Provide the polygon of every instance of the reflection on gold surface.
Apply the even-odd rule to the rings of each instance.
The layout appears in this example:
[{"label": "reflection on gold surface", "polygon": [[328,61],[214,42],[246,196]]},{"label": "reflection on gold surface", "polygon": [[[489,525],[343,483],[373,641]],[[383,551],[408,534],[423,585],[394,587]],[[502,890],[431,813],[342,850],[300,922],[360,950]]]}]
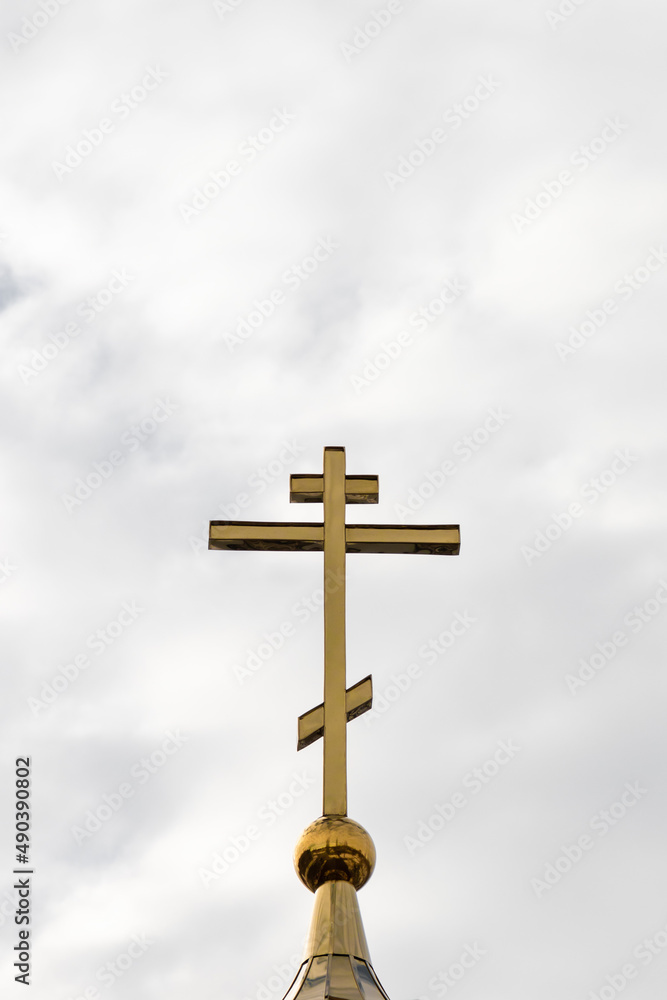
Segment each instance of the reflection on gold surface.
[{"label": "reflection on gold surface", "polygon": [[313,893],[327,881],[346,881],[359,890],[370,878],[375,864],[375,847],[370,836],[362,826],[347,817],[337,816],[321,816],[303,832],[294,852],[294,863],[300,878]]}]

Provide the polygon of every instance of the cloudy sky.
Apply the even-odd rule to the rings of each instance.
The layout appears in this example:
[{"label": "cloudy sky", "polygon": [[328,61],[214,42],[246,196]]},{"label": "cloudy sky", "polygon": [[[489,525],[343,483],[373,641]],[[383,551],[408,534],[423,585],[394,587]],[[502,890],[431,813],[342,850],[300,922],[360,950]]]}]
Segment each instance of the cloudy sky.
[{"label": "cloudy sky", "polygon": [[348,473],[380,475],[380,504],[347,510],[350,522],[462,524],[459,558],[356,555],[348,559],[348,684],[373,673],[376,708],[349,726],[350,814],[371,832],[379,854],[374,877],[359,897],[374,966],[392,1000],[614,1000],[658,1000],[667,971],[664,633],[667,616],[664,311],[667,276],[664,7],[655,0],[355,1],[12,0],[1,8],[4,165],[0,182],[2,523],[0,589],[3,637],[0,932],[2,996],[24,996],[15,978],[15,760],[31,758],[31,996],[37,1000],[280,1000],[298,961],[313,901],[292,870],[291,854],[301,830],[320,814],[321,742],[296,754],[296,717],[322,699],[321,555],[206,551],[209,519],[320,520],[322,508],[289,506],[289,474],[321,471],[323,445],[345,445]]}]

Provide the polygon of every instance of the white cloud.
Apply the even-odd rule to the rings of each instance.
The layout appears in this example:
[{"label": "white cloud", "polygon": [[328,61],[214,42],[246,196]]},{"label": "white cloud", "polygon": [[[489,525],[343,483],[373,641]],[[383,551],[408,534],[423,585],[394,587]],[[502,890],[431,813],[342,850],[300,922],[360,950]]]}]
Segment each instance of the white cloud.
[{"label": "white cloud", "polygon": [[[348,509],[348,521],[393,522],[409,495],[422,498],[410,523],[461,523],[463,544],[457,560],[355,555],[348,560],[348,683],[371,673],[383,698],[413,662],[423,670],[384,713],[349,725],[350,811],[376,839],[379,865],[360,902],[376,971],[392,997],[437,997],[432,984],[476,941],[487,952],[457,988],[461,995],[524,998],[598,995],[626,958],[638,966],[632,996],[654,1000],[667,956],[645,963],[632,950],[665,928],[659,895],[664,807],[661,656],[666,617],[656,612],[634,632],[626,617],[651,600],[667,571],[658,533],[665,523],[663,299],[667,267],[624,296],[617,286],[665,242],[662,14],[652,3],[586,2],[553,29],[545,15],[558,4],[406,3],[381,33],[349,60],[340,49],[383,6],[244,0],[223,11],[210,4],[69,2],[43,20],[40,4],[6,4],[2,11],[5,169],[0,186],[0,289],[5,347],[0,374],[3,540],[0,544],[0,610],[6,645],[2,705],[3,784],[12,787],[17,756],[32,757],[34,997],[76,998],[100,982],[95,972],[127,951],[135,933],[154,941],[108,989],[130,1000],[183,995],[256,997],[302,947],[312,902],[291,869],[292,845],[320,810],[321,744],[296,755],[296,718],[321,699],[322,635],[319,614],[300,620],[294,610],[321,585],[321,556],[197,551],[204,524],[249,497],[239,516],[254,520],[319,520],[322,508],[289,506],[289,473],[319,471],[323,445],[346,445],[349,474],[380,473],[380,505]],[[515,740],[522,752],[413,857],[402,842],[502,741]],[[530,882],[635,781],[649,791],[549,892],[537,899]],[[80,845],[70,831],[118,789],[133,765],[179,728],[190,742]],[[246,835],[301,771],[316,778],[207,889],[196,871]],[[564,681],[620,628],[633,635],[574,697]],[[6,799],[0,905],[6,942],[16,943],[9,903],[15,820]],[[447,136],[392,192],[383,176],[438,126]],[[300,625],[241,685],[234,668],[287,621]],[[583,512],[528,566],[520,550],[577,501]],[[187,224],[179,207],[234,158],[242,165]],[[114,127],[59,180],[52,165],[107,117]],[[232,352],[224,339],[278,288],[286,296]],[[133,602],[145,610],[98,655],[87,642]],[[584,170],[571,159],[616,117],[628,125]],[[36,715],[28,703],[86,651],[90,662]],[[458,612],[476,623],[430,664],[419,651],[448,629]],[[610,296],[619,304],[565,362],[554,347],[593,320]],[[584,492],[621,450],[638,459],[591,503]],[[499,407],[511,417],[465,458],[462,443]],[[449,281],[462,292],[421,329],[410,317],[435,300]],[[511,218],[551,184],[551,201],[519,233]],[[351,379],[384,352],[377,374],[357,393]],[[304,264],[322,239],[338,246],[316,269]],[[498,80],[498,89],[471,111],[480,76]],[[41,26],[25,44],[10,44],[26,18]],[[166,77],[144,97],[137,91],[152,66]],[[9,947],[0,973],[18,995]],[[297,442],[299,455],[278,469],[286,442]],[[167,420],[152,418],[159,399],[175,404]],[[574,179],[556,195],[553,180],[567,168]],[[256,156],[242,154],[251,136],[264,136]],[[289,123],[268,138],[278,108]],[[290,284],[283,276],[304,265],[308,276]],[[433,472],[457,457],[444,483]],[[80,504],[63,504],[82,481]]]}]

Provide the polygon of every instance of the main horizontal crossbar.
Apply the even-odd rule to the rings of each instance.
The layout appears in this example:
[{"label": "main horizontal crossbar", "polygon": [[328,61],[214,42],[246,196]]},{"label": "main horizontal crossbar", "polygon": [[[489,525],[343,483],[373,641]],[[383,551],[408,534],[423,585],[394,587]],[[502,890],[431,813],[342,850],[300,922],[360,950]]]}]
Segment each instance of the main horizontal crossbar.
[{"label": "main horizontal crossbar", "polygon": [[[310,522],[292,523],[230,521],[210,521],[209,549],[232,550],[323,551],[323,524]],[[458,555],[460,547],[460,533],[458,525],[415,526],[411,525],[346,525],[346,553],[369,552]]]}]

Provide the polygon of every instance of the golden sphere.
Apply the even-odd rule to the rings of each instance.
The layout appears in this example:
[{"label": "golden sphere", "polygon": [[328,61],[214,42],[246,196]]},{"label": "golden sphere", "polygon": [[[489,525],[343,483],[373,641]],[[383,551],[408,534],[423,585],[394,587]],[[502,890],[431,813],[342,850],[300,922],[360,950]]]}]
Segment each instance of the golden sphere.
[{"label": "golden sphere", "polygon": [[369,879],[374,867],[376,855],[374,843],[365,829],[359,824],[345,816],[321,816],[303,832],[294,852],[294,864],[301,881],[313,892],[325,882],[339,880],[350,882],[357,889],[361,888]]}]

